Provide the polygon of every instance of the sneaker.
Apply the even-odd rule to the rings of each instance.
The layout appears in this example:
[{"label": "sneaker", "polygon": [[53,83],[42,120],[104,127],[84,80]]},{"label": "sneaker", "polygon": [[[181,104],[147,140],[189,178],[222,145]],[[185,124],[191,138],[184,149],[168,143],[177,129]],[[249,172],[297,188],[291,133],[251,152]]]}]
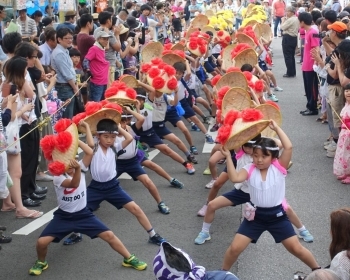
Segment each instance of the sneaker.
[{"label": "sneaker", "polygon": [[185,168],[187,169],[187,173],[191,175],[193,175],[195,172],[195,170],[192,164],[190,163],[186,163]]},{"label": "sneaker", "polygon": [[210,124],[210,117],[203,117],[203,123],[206,124]]},{"label": "sneaker", "polygon": [[312,243],[314,239],[313,237],[308,230],[304,229],[306,230],[304,230],[300,232],[299,231],[298,237],[302,239],[306,242],[308,243]]},{"label": "sneaker", "polygon": [[174,177],[173,180],[170,182],[172,186],[176,187],[174,188],[182,189],[184,186],[184,184],[176,179]]},{"label": "sneaker", "polygon": [[195,164],[199,163],[198,162],[194,155],[191,155],[191,154],[187,156],[187,160],[192,163]]},{"label": "sneaker", "polygon": [[206,143],[213,144],[214,144],[214,140],[213,140],[212,136],[208,135],[205,136]]},{"label": "sneaker", "polygon": [[200,132],[201,131],[196,124],[192,124],[194,125],[191,125],[191,130],[193,131]]},{"label": "sneaker", "polygon": [[210,236],[209,232],[205,232],[201,231],[195,240],[195,244],[200,245],[205,243],[205,241],[207,241],[211,240],[211,236]]},{"label": "sneaker", "polygon": [[38,260],[37,260],[33,267],[29,270],[29,274],[32,275],[37,275],[35,276],[41,275],[42,271],[47,269],[48,268],[48,264],[47,261],[43,262],[42,262]]},{"label": "sneaker", "polygon": [[131,267],[141,271],[141,270],[145,270],[147,268],[147,264],[146,263],[139,260],[138,259],[133,253],[130,257],[131,258],[126,259],[124,258],[122,265],[122,266],[127,267]]},{"label": "sneaker", "polygon": [[206,184],[205,188],[207,189],[211,189],[213,186],[216,180],[217,179],[213,179],[207,184]]},{"label": "sneaker", "polygon": [[211,172],[209,167],[208,167],[203,171],[203,175],[211,175]]},{"label": "sneaker", "polygon": [[39,175],[41,174],[36,174],[36,181],[42,181],[46,182],[53,181],[53,176],[47,175],[48,174]]},{"label": "sneaker", "polygon": [[67,237],[63,243],[63,245],[72,245],[82,241],[82,234],[78,233],[72,233],[68,238]]},{"label": "sneaker", "polygon": [[166,241],[165,239],[161,237],[157,232],[154,236],[149,238],[149,243],[155,244],[159,246],[160,246],[161,243]]},{"label": "sneaker", "polygon": [[204,205],[203,206],[197,213],[197,216],[202,217],[204,217],[206,213],[207,209],[208,206],[206,204]]},{"label": "sneaker", "polygon": [[327,152],[335,152],[337,148],[337,145],[333,140],[331,144],[327,146]]},{"label": "sneaker", "polygon": [[190,152],[195,155],[198,155],[198,151],[196,147],[195,146],[191,146],[190,148]]},{"label": "sneaker", "polygon": [[274,86],[274,91],[277,91],[280,92],[284,90],[280,87],[276,86],[275,88]]},{"label": "sneaker", "polygon": [[143,144],[141,145],[143,150],[143,151],[148,152],[148,150],[149,150],[147,145]]},{"label": "sneaker", "polygon": [[325,147],[329,145],[331,143],[332,143],[333,140],[331,139],[333,138],[329,139],[323,143],[324,148]]},{"label": "sneaker", "polygon": [[163,214],[169,214],[170,212],[170,210],[168,206],[166,206],[164,202],[160,202],[158,205],[158,207],[159,211]]},{"label": "sneaker", "polygon": [[210,132],[216,132],[219,128],[219,126],[216,122],[210,130]]},{"label": "sneaker", "polygon": [[277,97],[273,94],[269,95],[268,95],[267,99],[268,99],[274,102],[278,102],[278,101]]},{"label": "sneaker", "polygon": [[334,158],[335,157],[335,153],[337,152],[333,151],[335,152],[331,151],[327,151],[326,156],[329,158]]}]

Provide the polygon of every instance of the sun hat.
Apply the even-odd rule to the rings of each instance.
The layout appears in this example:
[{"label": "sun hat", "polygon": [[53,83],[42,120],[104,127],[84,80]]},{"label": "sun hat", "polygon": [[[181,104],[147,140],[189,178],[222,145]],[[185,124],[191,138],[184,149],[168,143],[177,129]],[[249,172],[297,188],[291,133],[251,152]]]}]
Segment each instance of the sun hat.
[{"label": "sun hat", "polygon": [[99,13],[98,15],[98,13],[94,13],[92,14],[93,20],[98,20]]},{"label": "sun hat", "polygon": [[92,134],[97,134],[97,125],[100,120],[104,119],[108,119],[113,120],[116,124],[120,123],[121,117],[122,108],[119,104],[112,103],[107,100],[104,100],[100,102],[95,102],[91,101],[87,102],[85,106],[85,112],[75,115],[72,120],[78,127],[80,132],[85,133],[85,128],[79,125],[80,121],[83,120],[89,125]]},{"label": "sun hat", "polygon": [[108,31],[106,31],[103,29],[99,30],[98,30],[94,36],[96,40],[102,37],[103,38],[109,38],[112,36],[110,35],[109,35]]},{"label": "sun hat", "polygon": [[123,106],[128,104],[133,105],[137,103],[136,100],[136,93],[134,89],[129,87],[123,82],[117,80],[113,82],[109,88],[105,91],[105,98],[110,102],[116,103]]},{"label": "sun hat", "polygon": [[58,135],[47,135],[40,140],[40,145],[44,154],[45,159],[49,160],[48,169],[52,175],[57,176],[64,174],[69,168],[70,160],[74,160],[77,153],[79,140],[78,131],[77,126],[69,119],[62,118],[56,123],[54,127]]},{"label": "sun hat", "polygon": [[163,45],[159,42],[150,42],[145,46],[141,52],[142,62],[143,63],[149,63],[152,59],[156,58],[160,58],[162,54],[163,50]]},{"label": "sun hat", "polygon": [[132,16],[128,16],[128,19],[127,17],[126,22],[130,29],[131,30],[140,28],[142,25],[142,23],[134,17]]},{"label": "sun hat", "polygon": [[345,23],[338,21],[334,22],[333,24],[327,25],[327,28],[330,30],[332,30],[339,33],[346,32],[347,30],[347,25]]},{"label": "sun hat", "polygon": [[244,89],[248,89],[248,82],[246,78],[242,72],[240,72],[234,71],[236,72],[231,72],[227,73],[221,77],[215,85],[215,86],[218,91],[225,86],[227,86],[230,88],[235,87],[239,87]]},{"label": "sun hat", "polygon": [[229,150],[232,150],[240,147],[244,144],[251,139],[255,137],[265,129],[269,124],[269,120],[264,120],[263,115],[261,111],[255,109],[247,108],[240,112],[235,110],[232,110],[227,113],[224,119],[223,124],[218,131],[218,135],[216,141],[220,143]]},{"label": "sun hat", "polygon": [[200,28],[208,24],[209,24],[209,20],[207,16],[205,15],[200,14],[198,15],[192,20],[190,24],[191,28]]},{"label": "sun hat", "polygon": [[167,64],[169,65],[173,65],[177,62],[181,62],[185,63],[186,59],[178,54],[174,53],[167,53],[163,55],[162,55],[161,59]]},{"label": "sun hat", "polygon": [[119,81],[125,83],[128,88],[137,88],[139,85],[137,80],[134,76],[126,74],[122,75],[119,79]]},{"label": "sun hat", "polygon": [[196,31],[191,34],[187,42],[186,46],[188,51],[190,51],[190,52],[198,57],[204,56],[207,52],[208,45],[208,41],[210,38],[211,37],[207,34],[199,31]]},{"label": "sun hat", "polygon": [[246,89],[238,87],[232,87],[234,88],[230,88],[224,96],[222,100],[221,114],[224,118],[228,112],[233,109],[238,111],[242,111],[243,109],[250,108],[252,103],[251,98],[249,94]]},{"label": "sun hat", "polygon": [[216,34],[216,38],[217,42],[221,45],[221,47],[225,48],[226,46],[230,44],[231,40],[231,38],[230,33],[224,30],[219,30]]},{"label": "sun hat", "polygon": [[245,49],[237,54],[234,58],[233,56],[234,66],[240,68],[245,64],[249,64],[253,66],[254,67],[258,62],[258,58],[256,52],[252,49]]},{"label": "sun hat", "polygon": [[175,43],[177,44],[172,45],[171,50],[176,50],[183,51],[185,50],[185,46],[184,45],[180,43]]},{"label": "sun hat", "polygon": [[74,16],[76,16],[76,11],[70,10],[72,11],[68,11],[65,13],[65,17]]},{"label": "sun hat", "polygon": [[148,84],[152,86],[156,90],[160,92],[169,94],[173,93],[176,88],[177,88],[178,82],[175,76],[176,72],[175,68],[172,66],[167,64],[159,58],[154,58],[148,63],[141,65],[141,72],[145,74],[147,79]]},{"label": "sun hat", "polygon": [[213,38],[215,38],[217,33],[216,29],[213,27],[209,25],[205,25],[207,26],[201,27],[201,31],[205,33],[208,31],[212,32],[213,34]]},{"label": "sun hat", "polygon": [[257,38],[264,38],[268,43],[271,40],[272,36],[272,32],[271,28],[268,24],[262,23],[257,23],[253,28],[253,29],[255,33]]},{"label": "sun hat", "polygon": [[226,46],[222,51],[222,64],[221,68],[225,71],[231,66],[232,66],[232,62],[231,53],[237,44],[233,44]]},{"label": "sun hat", "polygon": [[[263,115],[263,119],[268,120],[274,120],[280,127],[282,124],[282,115],[279,106],[274,102],[270,101],[266,101],[266,103],[257,106],[254,108],[260,111],[261,111]],[[272,130],[268,125],[261,133],[262,136],[271,138],[276,136],[276,131]]]},{"label": "sun hat", "polygon": [[199,29],[197,28],[192,28],[190,27],[184,34],[185,39],[188,40],[190,38],[191,34],[195,32],[199,32]]},{"label": "sun hat", "polygon": [[205,12],[205,16],[207,16],[209,18],[215,16],[215,14],[213,10],[208,10]]}]

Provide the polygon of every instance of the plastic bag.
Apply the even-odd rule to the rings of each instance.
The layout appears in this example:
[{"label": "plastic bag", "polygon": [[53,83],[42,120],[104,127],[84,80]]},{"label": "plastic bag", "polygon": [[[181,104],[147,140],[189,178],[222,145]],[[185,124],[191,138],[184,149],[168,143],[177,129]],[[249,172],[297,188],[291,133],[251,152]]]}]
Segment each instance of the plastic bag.
[{"label": "plastic bag", "polygon": [[251,205],[251,204],[247,202],[247,203],[244,204],[242,210],[243,215],[248,221],[252,221],[254,220],[256,208]]},{"label": "plastic bag", "polygon": [[[18,118],[16,117],[14,121],[12,121],[7,125],[6,130],[6,135],[8,147],[7,149],[7,153],[12,154],[18,154],[21,152],[20,141],[18,141],[19,139],[19,129]],[[14,144],[12,143],[17,142]]]},{"label": "plastic bag", "polygon": [[178,103],[175,107],[177,111],[177,113],[180,117],[184,115],[185,113],[185,112],[182,106],[181,107],[181,103]]}]

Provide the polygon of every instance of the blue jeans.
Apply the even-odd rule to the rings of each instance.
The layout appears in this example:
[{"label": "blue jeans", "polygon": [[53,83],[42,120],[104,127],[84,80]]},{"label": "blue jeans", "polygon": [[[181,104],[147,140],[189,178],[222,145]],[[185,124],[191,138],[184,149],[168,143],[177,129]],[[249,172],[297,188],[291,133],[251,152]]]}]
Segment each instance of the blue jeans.
[{"label": "blue jeans", "polygon": [[104,93],[107,88],[107,85],[97,85],[92,82],[90,82],[90,93],[89,100],[92,101],[98,102],[104,99]]},{"label": "blue jeans", "polygon": [[242,23],[242,19],[240,19],[236,18],[235,29],[236,30],[238,30],[240,26]]},{"label": "blue jeans", "polygon": [[282,17],[280,17],[276,16],[274,20],[274,37],[277,37],[277,29],[279,24],[281,24],[281,21]]},{"label": "blue jeans", "polygon": [[[71,98],[74,94],[72,87],[69,85],[58,85],[56,84],[55,88],[57,91],[57,97],[63,102]],[[74,97],[66,107],[65,111],[63,112],[62,117],[65,118],[72,119],[73,115],[74,105]]]}]

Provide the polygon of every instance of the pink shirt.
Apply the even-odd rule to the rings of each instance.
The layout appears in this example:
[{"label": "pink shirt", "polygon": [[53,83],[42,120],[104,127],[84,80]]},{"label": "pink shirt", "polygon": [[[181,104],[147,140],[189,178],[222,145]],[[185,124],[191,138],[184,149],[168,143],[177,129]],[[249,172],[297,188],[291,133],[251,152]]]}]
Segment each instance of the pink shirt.
[{"label": "pink shirt", "polygon": [[285,10],[286,4],[282,1],[276,0],[278,1],[274,2],[273,7],[275,11],[274,16],[283,17],[285,14]]},{"label": "pink shirt", "polygon": [[107,85],[108,83],[109,62],[105,59],[105,50],[95,45],[93,45],[89,50],[86,56],[85,57],[90,63],[90,70],[92,75],[91,82],[97,85]]},{"label": "pink shirt", "polygon": [[299,31],[301,40],[302,39],[306,38],[305,37],[305,29],[304,28],[300,28]]},{"label": "pink shirt", "polygon": [[311,53],[310,53],[313,48],[321,46],[320,45],[320,39],[316,37],[313,37],[313,34],[318,34],[319,32],[313,28],[310,28],[309,30],[305,32],[305,36],[304,51],[302,67],[302,71],[313,71],[313,68],[314,60],[311,56]]}]

